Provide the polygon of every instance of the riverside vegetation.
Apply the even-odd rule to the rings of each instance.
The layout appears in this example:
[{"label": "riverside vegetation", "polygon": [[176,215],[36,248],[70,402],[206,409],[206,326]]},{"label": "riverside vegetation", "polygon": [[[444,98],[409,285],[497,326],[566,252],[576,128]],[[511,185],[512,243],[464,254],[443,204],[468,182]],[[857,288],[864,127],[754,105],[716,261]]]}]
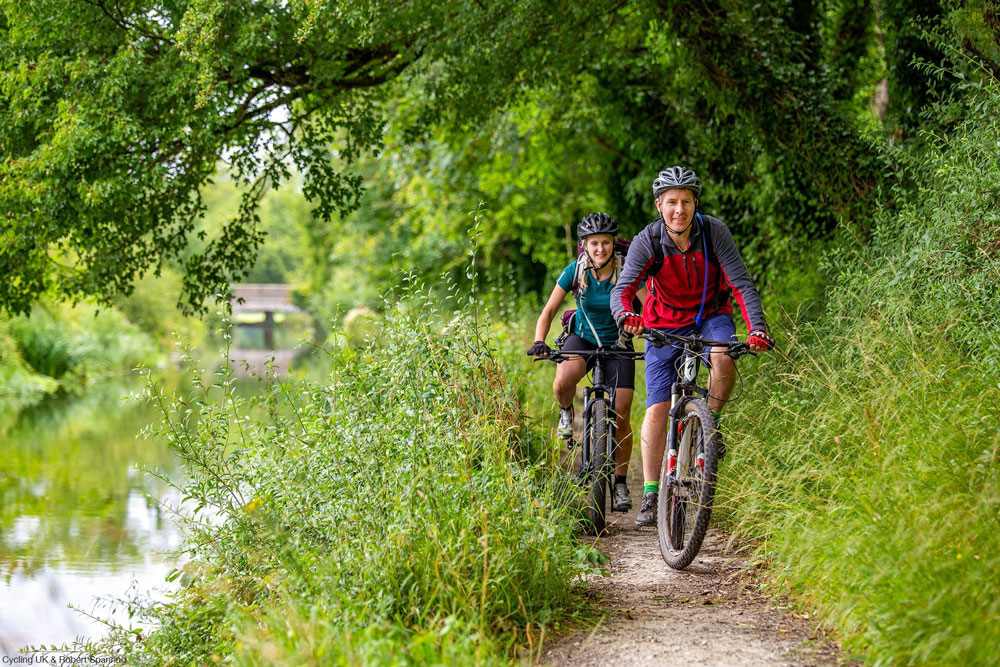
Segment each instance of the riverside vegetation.
[{"label": "riverside vegetation", "polygon": [[88,303],[72,308],[68,304],[40,303],[34,307],[31,317],[17,316],[7,319],[0,316],[0,414],[5,424],[11,424],[21,410],[52,394],[79,392],[87,382],[107,376],[126,372],[140,362],[148,362],[156,358],[156,346],[152,337],[129,322],[120,311],[106,308],[100,311]]},{"label": "riverside vegetation", "polygon": [[600,555],[574,540],[573,490],[552,460],[553,450],[525,427],[513,359],[500,352],[490,331],[469,315],[444,313],[419,293],[382,322],[377,337],[361,350],[346,346],[328,349],[332,369],[326,382],[295,385],[276,383],[253,400],[238,397],[228,365],[186,399],[170,398],[152,384],[149,398],[163,408],[163,433],[183,460],[189,477],[182,490],[192,509],[182,524],[189,535],[186,563],[176,574],[180,587],[168,602],[128,601],[136,618],[156,625],[151,633],[119,627],[91,650],[118,652],[135,664],[197,664],[225,658],[238,664],[477,663],[504,662],[512,645],[532,646],[575,610],[574,582]]}]

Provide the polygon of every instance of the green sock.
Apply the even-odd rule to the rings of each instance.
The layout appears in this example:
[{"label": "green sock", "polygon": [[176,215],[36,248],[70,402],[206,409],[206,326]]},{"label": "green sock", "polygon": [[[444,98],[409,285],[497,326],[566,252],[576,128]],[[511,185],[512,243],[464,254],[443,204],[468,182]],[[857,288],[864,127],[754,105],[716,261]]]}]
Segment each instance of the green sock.
[{"label": "green sock", "polygon": [[718,423],[722,415],[722,414],[721,410],[717,410],[719,411],[712,409],[712,413],[717,423]]},{"label": "green sock", "polygon": [[643,494],[651,492],[657,493],[659,488],[659,481],[645,481],[644,484]]}]

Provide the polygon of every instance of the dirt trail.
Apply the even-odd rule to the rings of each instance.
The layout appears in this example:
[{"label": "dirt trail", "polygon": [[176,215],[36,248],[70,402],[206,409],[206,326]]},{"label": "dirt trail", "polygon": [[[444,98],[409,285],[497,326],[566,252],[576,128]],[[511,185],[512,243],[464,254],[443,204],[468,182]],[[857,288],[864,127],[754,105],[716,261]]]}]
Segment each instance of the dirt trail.
[{"label": "dirt trail", "polygon": [[[607,535],[598,542],[598,548],[609,556],[608,577],[593,575],[587,583],[607,615],[594,630],[555,638],[544,649],[536,664],[585,666],[608,665],[827,665],[840,663],[840,648],[774,597],[758,595],[739,555],[726,547],[726,538],[719,530],[711,529],[697,559],[681,573],[669,569],[659,555],[655,528],[637,528],[634,521],[641,489],[634,482],[631,491],[636,507],[626,515],[614,514]],[[638,460],[633,462],[632,471],[639,470]]]}]

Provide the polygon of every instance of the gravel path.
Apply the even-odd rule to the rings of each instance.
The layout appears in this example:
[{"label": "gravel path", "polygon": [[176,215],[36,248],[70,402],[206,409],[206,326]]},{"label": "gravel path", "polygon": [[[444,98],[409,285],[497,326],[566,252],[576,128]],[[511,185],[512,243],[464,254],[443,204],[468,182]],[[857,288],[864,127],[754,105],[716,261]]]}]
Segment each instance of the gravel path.
[{"label": "gravel path", "polygon": [[[609,556],[608,577],[593,575],[587,585],[606,615],[594,629],[551,639],[534,664],[583,666],[610,665],[830,665],[840,663],[840,648],[810,624],[805,615],[793,613],[789,605],[772,596],[759,595],[744,560],[728,543],[724,533],[711,529],[696,560],[682,572],[669,569],[660,557],[654,528],[638,528],[633,521],[637,507],[626,515],[612,514],[614,522],[596,546]],[[637,482],[631,490],[633,499],[641,497]],[[636,460],[631,470],[640,470]]]}]

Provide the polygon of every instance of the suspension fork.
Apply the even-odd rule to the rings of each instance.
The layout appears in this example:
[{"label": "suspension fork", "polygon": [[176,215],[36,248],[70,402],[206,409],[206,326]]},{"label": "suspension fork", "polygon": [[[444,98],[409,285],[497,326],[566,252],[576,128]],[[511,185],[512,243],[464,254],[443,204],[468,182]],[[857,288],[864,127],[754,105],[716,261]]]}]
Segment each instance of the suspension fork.
[{"label": "suspension fork", "polygon": [[581,474],[586,474],[590,469],[590,447],[586,445],[591,436],[590,425],[591,397],[592,390],[589,386],[584,388],[584,408],[582,418],[582,435],[583,441],[582,443]]},{"label": "suspension fork", "polygon": [[[696,379],[701,363],[700,357],[690,352],[686,345],[681,356],[682,361],[678,375],[671,389],[671,408],[669,414],[667,446],[667,465],[668,479],[674,472],[678,463],[679,447],[678,436],[683,423],[684,408],[688,400],[693,399],[692,390],[697,391]],[[697,460],[693,463],[703,468],[703,455],[699,450]],[[690,466],[693,462],[685,462]]]},{"label": "suspension fork", "polygon": [[[593,434],[592,427],[594,398],[606,397],[609,411],[608,432],[611,439],[611,453],[613,458],[617,448],[615,420],[611,418],[611,413],[616,414],[614,410],[615,388],[606,388],[602,385],[584,387],[583,437],[591,439],[591,446],[595,445],[592,440]],[[582,465],[589,471],[591,464],[590,447],[582,447]]]},{"label": "suspension fork", "polygon": [[676,382],[672,388],[671,401],[671,407],[669,413],[666,447],[667,465],[667,474],[668,478],[674,473],[678,460],[678,441],[679,431],[682,425],[684,406],[689,398],[681,392],[680,382]]},{"label": "suspension fork", "polygon": [[607,430],[610,441],[610,460],[609,464],[612,470],[612,476],[617,466],[616,457],[618,447],[616,429],[618,413],[615,408],[616,400],[616,389],[613,387],[607,390],[608,398],[608,409],[607,413],[608,421]]}]

